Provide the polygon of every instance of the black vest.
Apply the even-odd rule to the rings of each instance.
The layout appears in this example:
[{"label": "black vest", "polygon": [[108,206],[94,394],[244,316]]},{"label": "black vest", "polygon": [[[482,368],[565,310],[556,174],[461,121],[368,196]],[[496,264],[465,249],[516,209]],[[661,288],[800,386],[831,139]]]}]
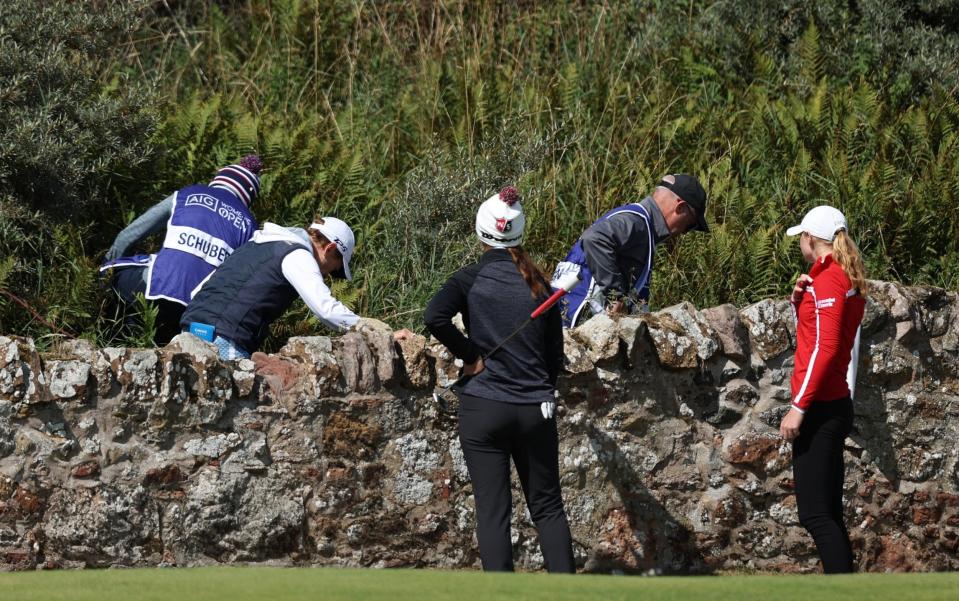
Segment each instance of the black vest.
[{"label": "black vest", "polygon": [[282,261],[289,253],[305,247],[292,242],[278,241],[259,243],[251,242],[243,245],[227,258],[202,287],[189,304],[181,320],[181,327],[188,329],[190,323],[196,322],[214,325],[216,336],[222,336],[248,352],[256,351],[268,334],[270,324],[286,311],[299,294],[282,273]]}]

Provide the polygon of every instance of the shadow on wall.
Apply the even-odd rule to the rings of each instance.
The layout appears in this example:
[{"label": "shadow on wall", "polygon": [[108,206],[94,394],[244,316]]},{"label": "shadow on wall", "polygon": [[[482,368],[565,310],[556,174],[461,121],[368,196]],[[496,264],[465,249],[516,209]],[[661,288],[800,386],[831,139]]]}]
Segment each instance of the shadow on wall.
[{"label": "shadow on wall", "polygon": [[669,496],[679,489],[686,490],[692,479],[702,484],[695,458],[700,449],[698,432],[700,423],[717,415],[717,395],[705,392],[702,379],[711,380],[711,371],[703,367],[693,379],[686,370],[672,371],[662,369],[644,326],[627,337],[635,342],[630,345],[621,341],[596,363],[597,368],[562,380],[560,387],[565,409],[561,419],[561,474],[573,531],[592,539],[583,568],[590,573],[618,572],[667,574],[712,573],[712,569],[688,524],[685,508],[667,506],[656,494]]},{"label": "shadow on wall", "polygon": [[625,511],[610,517],[616,529],[609,538],[613,544],[594,549],[594,554],[584,567],[587,571],[600,572],[618,569],[669,574],[710,573],[709,569],[691,531],[677,520],[642,483],[643,478],[630,464],[627,454],[616,440],[589,420],[581,423],[581,431],[602,450],[599,454],[607,478],[614,486]]}]

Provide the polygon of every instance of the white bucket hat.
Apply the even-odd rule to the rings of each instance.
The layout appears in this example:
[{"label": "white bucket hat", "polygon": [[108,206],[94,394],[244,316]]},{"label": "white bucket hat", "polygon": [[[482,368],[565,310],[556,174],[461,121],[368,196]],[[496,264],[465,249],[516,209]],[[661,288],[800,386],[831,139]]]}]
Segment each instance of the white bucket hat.
[{"label": "white bucket hat", "polygon": [[308,229],[316,230],[336,245],[343,259],[343,267],[342,272],[337,272],[331,275],[335,277],[345,277],[346,280],[352,280],[349,263],[353,253],[355,245],[355,239],[352,229],[343,221],[333,217],[324,217],[317,222],[312,223]]},{"label": "white bucket hat", "polygon": [[786,234],[792,236],[805,232],[815,237],[830,242],[834,240],[836,232],[843,229],[848,229],[847,222],[843,214],[832,206],[823,205],[814,208],[807,213],[800,224],[787,229]]},{"label": "white bucket hat", "polygon": [[525,218],[516,188],[508,185],[485,201],[480,207],[476,216],[475,229],[479,238],[484,244],[496,248],[506,248],[518,246],[522,243],[525,224]]}]

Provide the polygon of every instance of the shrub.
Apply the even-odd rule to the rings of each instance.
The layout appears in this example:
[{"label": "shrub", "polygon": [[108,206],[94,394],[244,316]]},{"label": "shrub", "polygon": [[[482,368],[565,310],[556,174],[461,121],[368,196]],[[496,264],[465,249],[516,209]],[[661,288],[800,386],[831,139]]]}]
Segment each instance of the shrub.
[{"label": "shrub", "polygon": [[48,327],[9,296],[23,298],[45,321],[84,330],[91,326],[97,311],[92,251],[83,241],[96,230],[97,216],[112,211],[107,199],[111,183],[149,156],[149,140],[154,122],[150,91],[143,82],[133,82],[113,68],[131,30],[137,26],[140,2],[6,0],[0,13],[0,161],[0,214],[0,253],[4,266],[0,299],[0,331],[18,333],[42,332]]},{"label": "shrub", "polygon": [[117,170],[128,170],[146,158],[153,117],[143,108],[152,105],[141,81],[132,81],[113,70],[117,47],[137,24],[137,3],[127,2],[6,0],[0,16],[0,109],[5,117],[0,123],[0,185],[22,203],[58,221],[75,216],[100,200],[104,184]]}]

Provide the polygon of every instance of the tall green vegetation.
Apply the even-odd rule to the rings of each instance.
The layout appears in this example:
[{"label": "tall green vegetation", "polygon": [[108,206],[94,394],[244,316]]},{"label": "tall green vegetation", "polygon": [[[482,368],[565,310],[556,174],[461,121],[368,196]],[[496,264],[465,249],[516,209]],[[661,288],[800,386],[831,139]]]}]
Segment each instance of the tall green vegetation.
[{"label": "tall green vegetation", "polygon": [[[124,165],[125,178],[112,178],[90,221],[77,224],[97,233],[96,241],[78,252],[91,261],[131,216],[180,186],[208,179],[217,167],[253,150],[264,156],[263,192],[254,209],[258,217],[291,225],[305,222],[315,213],[336,214],[354,225],[359,239],[354,284],[336,289],[356,310],[401,325],[419,326],[424,302],[441,281],[476,252],[471,219],[478,204],[508,181],[518,184],[529,219],[528,249],[549,270],[593,219],[612,206],[641,199],[663,173],[683,171],[700,175],[710,195],[711,236],[690,235],[658,252],[652,303],[660,307],[686,298],[701,306],[727,301],[742,304],[785,291],[802,266],[796,244],[783,233],[810,207],[829,201],[846,212],[873,277],[959,288],[959,162],[955,161],[959,121],[956,87],[957,2],[777,2],[623,3],[571,1],[538,3],[450,0],[432,3],[384,3],[365,0],[285,0],[214,3],[187,0],[154,4],[130,39],[132,51],[114,60],[113,77],[140,82],[155,77],[167,105],[151,143],[148,163]],[[316,329],[302,306],[277,326],[277,336]],[[67,320],[79,330],[89,329],[92,317],[77,314]],[[0,304],[0,329],[9,330],[9,305]]]},{"label": "tall green vegetation", "polygon": [[145,159],[155,118],[150,112],[153,102],[149,87],[115,70],[124,42],[137,25],[138,3],[6,0],[0,13],[0,235],[0,332],[13,333],[75,332],[95,329],[102,299],[95,285],[96,252],[103,240],[89,240],[100,235],[98,216],[110,212],[112,203],[105,198],[114,182]]}]

